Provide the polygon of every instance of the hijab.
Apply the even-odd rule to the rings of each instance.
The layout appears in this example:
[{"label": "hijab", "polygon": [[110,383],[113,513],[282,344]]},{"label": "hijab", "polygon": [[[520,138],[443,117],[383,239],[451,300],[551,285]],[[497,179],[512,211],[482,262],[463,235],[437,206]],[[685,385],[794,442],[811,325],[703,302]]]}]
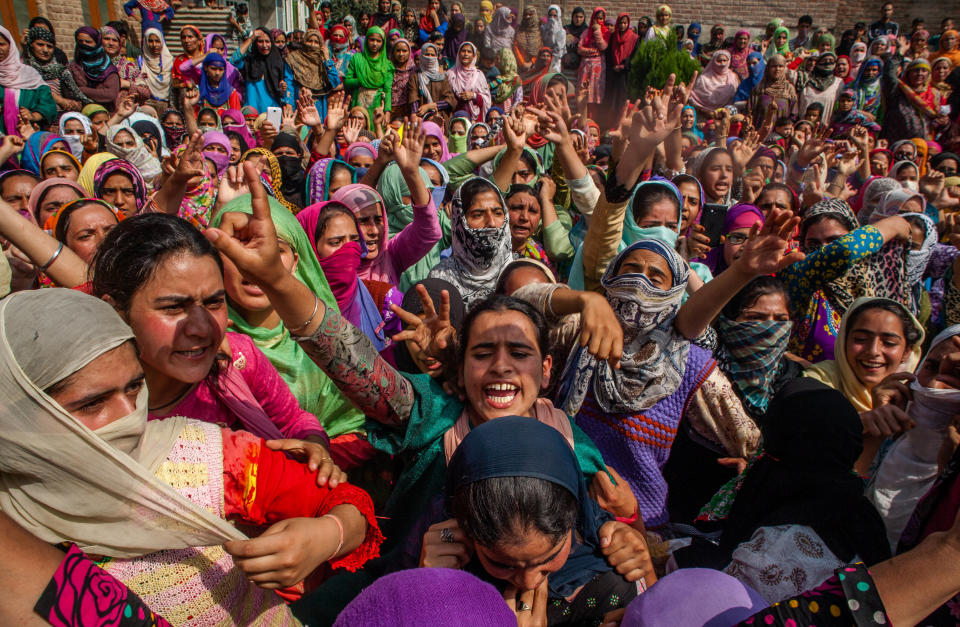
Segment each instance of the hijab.
[{"label": "hijab", "polygon": [[464,42],[461,47],[468,46],[472,47],[474,52],[474,59],[470,66],[464,66],[460,60],[459,49],[455,65],[447,73],[447,78],[455,94],[470,91],[478,93],[483,101],[483,105],[479,106],[473,101],[467,103],[467,109],[472,118],[478,120],[483,119],[490,104],[490,95],[489,86],[483,73],[478,69],[477,64],[479,53],[475,45],[469,42]]},{"label": "hijab", "polygon": [[511,238],[508,218],[500,227],[474,228],[467,225],[465,213],[470,208],[463,204],[473,199],[463,199],[463,189],[476,188],[475,195],[488,190],[494,190],[506,217],[508,212],[500,190],[489,180],[478,177],[471,177],[458,188],[452,202],[452,256],[442,260],[429,273],[430,278],[442,279],[456,286],[468,309],[491,294],[497,278],[505,265],[512,260]]},{"label": "hijab", "polygon": [[798,80],[798,86],[801,90],[808,86],[819,92],[827,91],[838,79],[834,74],[836,63],[836,56],[831,52],[825,52],[819,56],[813,69],[809,74],[805,73],[800,73]]},{"label": "hijab", "polygon": [[[579,40],[583,33],[589,27],[586,19],[579,26],[575,26],[572,22],[565,26],[565,31],[578,40]],[[585,10],[579,6],[573,9],[571,16],[578,14],[585,15]]]},{"label": "hijab", "polygon": [[275,102],[281,102],[285,94],[285,90],[281,89],[280,82],[284,80],[284,69],[285,63],[281,54],[275,44],[271,33],[262,27],[254,31],[254,38],[258,32],[267,36],[271,43],[271,49],[266,56],[261,54],[255,38],[246,55],[243,67],[243,78],[248,83],[253,83],[263,80],[267,92]]},{"label": "hijab", "polygon": [[383,282],[394,285],[398,282],[399,278],[394,269],[391,257],[387,252],[390,244],[390,235],[388,219],[384,201],[378,192],[373,188],[367,185],[358,183],[345,186],[337,190],[330,199],[348,207],[355,216],[362,210],[373,205],[379,206],[383,223],[378,244],[378,255],[372,259],[365,258],[361,261],[358,271],[358,276],[363,280],[370,280]]},{"label": "hijab", "polygon": [[[172,72],[174,59],[167,46],[162,32],[158,28],[152,27],[144,30],[141,47],[141,68],[145,82],[153,97],[165,101],[168,97],[172,81]],[[147,43],[149,34],[156,34],[163,43],[160,54],[156,56],[151,56]],[[220,84],[226,82],[225,74]]]},{"label": "hijab", "polygon": [[740,76],[745,78],[747,75],[746,65],[748,56],[751,51],[749,44],[742,50],[736,49],[736,39],[742,35],[746,35],[749,39],[750,33],[746,30],[742,29],[734,35],[733,42],[727,50],[731,56],[731,60],[729,68]]},{"label": "hijab", "polygon": [[71,152],[78,160],[82,158],[83,154],[83,138],[78,136],[65,134],[65,125],[67,121],[74,119],[80,122],[83,127],[84,136],[92,134],[92,128],[89,118],[78,112],[69,111],[64,113],[60,118],[59,125],[60,136],[68,143]]},{"label": "hijab", "polygon": [[147,190],[146,185],[139,169],[131,163],[121,158],[113,158],[103,162],[96,170],[93,179],[92,194],[99,198],[103,198],[103,186],[105,182],[111,175],[119,173],[128,177],[133,185],[138,213],[147,202]]},{"label": "hijab", "polygon": [[[229,139],[225,134],[219,131],[211,130],[203,133],[203,157],[210,160],[216,165],[218,176],[222,176],[224,172],[229,165],[229,157],[232,150]],[[213,145],[218,145],[225,148],[227,154],[222,154],[216,151],[206,149]]]},{"label": "hijab", "polygon": [[28,200],[28,204],[27,209],[32,217],[33,222],[44,228],[44,225],[39,223],[39,212],[46,193],[55,187],[65,186],[73,189],[77,192],[80,199],[88,197],[91,194],[77,183],[69,179],[58,177],[41,180],[33,189]]},{"label": "hijab", "polygon": [[[28,28],[23,50],[23,61],[38,72],[42,79],[50,84],[59,84],[59,80],[66,68],[66,64],[59,62],[58,57],[63,54],[56,46],[55,34],[51,30],[39,25]],[[48,61],[42,62],[32,54],[32,43],[39,40],[47,42],[54,46],[54,53]],[[14,50],[16,45],[11,45],[11,54]],[[1,32],[8,32],[5,28]]]},{"label": "hijab", "polygon": [[[764,223],[764,215],[755,205],[744,203],[740,203],[729,208],[724,217],[722,232],[724,236],[729,235],[734,230],[751,227],[757,222]],[[722,244],[713,248],[707,255],[704,262],[715,276],[728,268],[723,256],[724,248]]]},{"label": "hijab", "polygon": [[[758,52],[751,52],[748,56],[747,64],[749,75],[741,81],[732,101],[736,102],[747,101],[756,87],[761,83],[765,74],[766,65],[766,61],[763,56]],[[748,62],[755,59],[757,63],[752,65]]]},{"label": "hijab", "polygon": [[730,52],[726,50],[718,50],[713,55],[707,66],[697,79],[691,94],[691,100],[700,107],[712,110],[731,103],[740,83],[740,77],[728,67],[724,68],[718,64],[718,59],[722,57],[732,58]]},{"label": "hijab", "polygon": [[589,21],[589,28],[584,31],[580,39],[580,47],[585,48],[591,48],[599,52],[598,44],[593,33],[593,28],[596,24],[600,26],[601,34],[602,38],[605,42],[609,42],[611,35],[611,28],[601,21],[599,17],[599,13],[607,14],[603,7],[597,6],[594,10]]},{"label": "hijab", "polygon": [[[629,21],[630,17],[628,13],[623,12],[618,15],[614,28],[610,37],[609,45],[614,65],[625,65],[630,59],[638,43],[639,37],[630,27]],[[620,20],[625,17],[628,21],[626,31],[621,33],[619,29]]]},{"label": "hijab", "polygon": [[775,384],[790,362],[784,358],[793,326],[792,321],[766,320],[755,320],[739,321],[729,319],[721,313],[714,323],[717,332],[718,346],[715,352],[719,367],[737,389],[746,409],[752,416],[761,416],[766,413],[769,403],[776,390]]},{"label": "hijab", "polygon": [[518,67],[515,55],[510,48],[504,48],[499,51],[497,59],[497,67],[500,73],[499,77],[500,82],[495,91],[491,93],[493,102],[498,103],[504,102],[510,98],[515,93],[521,82],[518,72]]},{"label": "hijab", "polygon": [[317,38],[320,42],[320,48],[315,50],[305,45],[288,53],[286,57],[286,61],[293,73],[296,82],[303,86],[308,88],[315,94],[319,95],[329,89],[329,85],[326,80],[324,64],[326,60],[325,45],[319,31],[309,29],[304,35],[304,42],[308,38]]},{"label": "hijab", "polygon": [[862,196],[862,205],[856,216],[858,220],[861,224],[870,224],[876,221],[874,214],[879,210],[884,197],[887,192],[901,188],[900,183],[895,179],[888,177],[877,177],[866,183],[861,190]]},{"label": "hijab", "polygon": [[[563,27],[562,22],[562,10],[560,6],[555,4],[548,6],[546,22],[541,26],[543,45],[549,47],[553,53],[555,59],[559,60],[565,52],[566,48],[566,32]],[[555,18],[549,16],[551,10],[556,10],[557,14]]]},{"label": "hijab", "polygon": [[[466,28],[465,16],[461,13],[452,15],[449,21],[449,26],[444,36],[444,45],[442,53],[445,58],[453,58],[457,53],[460,47],[467,39],[469,34]],[[411,59],[413,55],[413,51],[411,49]]]},{"label": "hijab", "polygon": [[447,141],[442,128],[437,124],[431,121],[426,121],[422,123],[422,127],[426,136],[436,138],[439,142],[442,150],[440,161],[442,164],[451,158],[447,145]]},{"label": "hijab", "polygon": [[328,158],[323,158],[314,163],[308,173],[306,181],[306,187],[309,198],[306,199],[309,204],[314,204],[328,200],[330,195],[328,190],[335,165],[347,168],[351,177],[351,183],[356,183],[357,177],[355,168],[344,161],[338,159]]},{"label": "hijab", "polygon": [[402,100],[406,100],[408,86],[411,79],[416,76],[417,66],[414,60],[414,50],[411,44],[408,40],[401,38],[394,43],[390,50],[391,64],[392,62],[393,53],[399,45],[405,45],[409,52],[407,60],[403,67],[399,68],[394,64],[392,88],[392,103],[398,104]]},{"label": "hijab", "polygon": [[483,47],[492,50],[498,50],[512,47],[515,36],[515,30],[511,23],[512,14],[510,8],[503,6],[496,10],[491,22],[484,31]]},{"label": "hijab", "polygon": [[[75,34],[75,62],[82,70],[87,80],[92,84],[96,85],[102,83],[109,75],[117,73],[117,69],[105,51],[102,45],[102,37],[99,31],[88,25],[78,28]],[[82,45],[78,39],[79,34],[89,35],[94,41],[94,46]]]},{"label": "hijab", "polygon": [[54,144],[61,142],[69,145],[65,139],[55,134],[43,131],[37,131],[32,133],[25,143],[20,159],[22,168],[27,170],[39,176],[42,175],[40,168],[40,160],[44,154],[54,149]]},{"label": "hijab", "polygon": [[[216,52],[210,52],[204,58],[200,74],[201,74],[199,89],[201,101],[209,104],[216,108],[224,106],[234,90],[227,79],[226,74],[226,61],[223,56]],[[216,87],[210,84],[205,71],[207,67],[217,67],[221,68],[225,71]]]},{"label": "hijab", "polygon": [[5,401],[0,408],[0,508],[24,529],[48,543],[71,541],[88,553],[129,559],[163,550],[215,545],[245,537],[230,524],[191,502],[155,476],[188,420],[177,417],[147,422],[147,388],[140,391],[134,412],[95,431],[86,428],[43,391],[133,338],[133,333],[108,303],[75,290],[52,288],[17,292],[0,301],[0,390]]},{"label": "hijab", "polygon": [[549,585],[551,596],[568,596],[599,574],[607,572],[611,569],[600,552],[599,529],[610,518],[589,495],[577,457],[564,436],[554,427],[534,419],[516,416],[507,416],[488,421],[472,429],[462,440],[449,462],[446,475],[446,494],[448,510],[457,491],[466,485],[488,479],[504,477],[529,477],[544,480],[566,489],[577,500],[578,512],[570,554],[565,564],[557,571],[549,574]]},{"label": "hijab", "polygon": [[[583,347],[575,346],[565,368],[557,393],[560,405],[569,415],[575,415],[588,394],[592,393],[597,403],[608,413],[638,413],[646,410],[673,393],[682,381],[690,343],[675,330],[674,320],[686,289],[689,272],[687,264],[672,248],[658,240],[642,239],[632,244],[617,255],[607,268],[601,280],[606,296],[624,331],[623,355],[620,369],[615,369],[606,361],[598,360]],[[618,274],[622,262],[635,250],[645,250],[656,254],[666,261],[672,273],[672,283],[668,289],[657,288],[643,274]]]},{"label": "hijab", "polygon": [[[139,171],[145,180],[151,181],[161,173],[160,163],[157,158],[147,150],[140,135],[130,126],[120,124],[109,127],[106,139],[106,147],[107,151],[133,164]],[[135,143],[133,148],[122,148],[113,142],[120,131],[126,131],[132,135]]]},{"label": "hijab", "polygon": [[945,47],[946,39],[951,36],[960,40],[960,33],[956,30],[946,30],[941,35],[939,41],[938,53],[934,56],[934,60],[941,57],[945,57],[949,59],[953,68],[960,66],[960,44],[951,51],[948,51]]},{"label": "hijab", "polygon": [[924,333],[923,327],[903,304],[887,298],[862,297],[855,300],[842,317],[839,332],[834,343],[834,359],[830,361],[821,361],[805,371],[805,376],[820,381],[837,390],[860,412],[873,409],[871,393],[857,377],[847,360],[845,347],[851,318],[864,309],[878,304],[892,305],[904,312],[918,332],[920,338],[904,355],[905,360],[898,371],[913,372],[919,362],[923,343]]},{"label": "hijab", "polygon": [[[765,53],[764,56],[768,58],[776,54],[779,54],[785,56],[789,56],[791,53],[789,45],[790,36],[789,29],[781,25],[775,29],[775,30]],[[786,41],[782,46],[778,47],[776,45],[777,36],[781,34],[786,34]]]},{"label": "hijab", "polygon": [[46,84],[39,71],[33,67],[22,62],[17,42],[6,28],[0,25],[0,35],[9,43],[9,52],[7,56],[0,64],[0,86],[11,89],[36,89]]},{"label": "hijab", "polygon": [[374,57],[370,51],[368,43],[365,39],[363,51],[351,57],[350,63],[353,68],[362,89],[380,89],[390,85],[395,73],[395,69],[387,54],[386,37],[382,28],[374,26],[367,30],[366,40],[371,34],[379,34],[385,45]]},{"label": "hijab", "polygon": [[[412,205],[404,202],[404,197],[410,197],[410,192],[398,165],[390,163],[383,171],[377,183],[377,190],[383,199],[390,231],[396,233],[401,231],[414,220]],[[428,189],[434,188],[425,170],[419,167],[420,178]],[[439,164],[439,169],[442,175],[447,171]]]},{"label": "hijab", "polygon": [[765,452],[748,471],[733,503],[727,523],[720,540],[720,549],[728,556],[740,543],[748,541],[756,530],[764,526],[803,525],[811,527],[840,561],[847,563],[858,557],[870,565],[891,557],[884,524],[874,507],[863,495],[863,482],[852,469],[863,449],[862,423],[856,409],[838,392],[810,379],[798,378],[787,383],[774,398],[761,426]]},{"label": "hijab", "polygon": [[[867,112],[874,114],[878,112],[882,104],[881,93],[881,84],[883,61],[878,57],[869,57],[860,65],[858,73],[851,85],[855,96],[854,108],[859,111]],[[879,71],[875,77],[869,79],[865,75],[865,70],[870,67],[876,67]]]},{"label": "hijab", "polygon": [[[524,15],[520,23],[516,29],[514,39],[514,47],[529,61],[535,59],[543,43],[540,27],[538,10],[533,5],[529,5],[524,8]],[[526,15],[527,11],[532,13],[531,18]]]}]

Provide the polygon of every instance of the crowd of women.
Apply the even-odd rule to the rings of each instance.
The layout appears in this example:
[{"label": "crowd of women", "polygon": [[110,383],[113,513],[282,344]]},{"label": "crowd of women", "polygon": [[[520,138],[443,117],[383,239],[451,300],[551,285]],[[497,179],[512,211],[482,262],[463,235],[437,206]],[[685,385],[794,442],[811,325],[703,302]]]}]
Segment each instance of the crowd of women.
[{"label": "crowd of women", "polygon": [[[574,9],[567,25],[560,9],[430,1],[422,11],[384,0],[370,14],[336,15],[327,1],[311,11],[306,31],[253,28],[243,5],[232,10],[222,32],[165,31],[172,10],[164,0],[137,0],[124,6],[139,19],[73,32],[72,59],[61,50],[51,22],[38,16],[19,37],[0,26],[0,239],[0,556],[0,623],[98,625],[953,625],[960,613],[960,36],[948,18],[933,37],[922,22],[901,28],[886,3],[877,22],[829,31],[802,17],[794,34],[781,18],[756,33],[676,25],[666,4],[651,18]],[[673,75],[633,100],[635,58],[658,45],[701,68],[685,81]],[[179,36],[182,54],[170,54],[169,36]]]}]

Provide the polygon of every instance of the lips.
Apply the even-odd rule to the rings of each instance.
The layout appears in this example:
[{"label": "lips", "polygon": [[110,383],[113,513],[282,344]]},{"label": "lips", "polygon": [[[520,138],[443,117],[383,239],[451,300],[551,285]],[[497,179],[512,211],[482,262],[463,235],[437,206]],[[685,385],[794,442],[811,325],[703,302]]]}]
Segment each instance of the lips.
[{"label": "lips", "polygon": [[506,409],[511,405],[519,394],[520,388],[513,384],[505,382],[500,382],[487,385],[484,388],[484,398],[486,403],[493,408],[498,409]]},{"label": "lips", "polygon": [[247,294],[251,296],[263,296],[264,294],[263,290],[256,285],[246,280],[241,280],[241,289]]},{"label": "lips", "polygon": [[205,347],[199,347],[186,350],[173,351],[173,356],[190,361],[202,361],[207,355],[211,348],[209,345]]}]

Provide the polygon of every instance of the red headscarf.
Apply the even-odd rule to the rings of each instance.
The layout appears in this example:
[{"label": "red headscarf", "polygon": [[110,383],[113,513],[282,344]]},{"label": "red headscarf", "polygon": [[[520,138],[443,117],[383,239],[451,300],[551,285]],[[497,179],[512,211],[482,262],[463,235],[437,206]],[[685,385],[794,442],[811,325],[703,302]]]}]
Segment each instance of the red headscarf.
[{"label": "red headscarf", "polygon": [[594,10],[591,16],[589,28],[585,30],[581,36],[581,45],[585,47],[597,49],[597,45],[593,33],[593,28],[596,23],[600,25],[602,37],[605,42],[609,42],[611,34],[610,29],[603,20],[598,19],[598,14],[602,12],[606,17],[606,10],[602,7],[597,6]]},{"label": "red headscarf", "polygon": [[[639,36],[630,27],[630,18],[628,13],[623,12],[618,15],[613,32],[610,37],[610,44],[615,65],[624,65],[629,59],[633,53],[639,39]],[[620,19],[627,17],[627,30],[622,33],[619,30]]]}]

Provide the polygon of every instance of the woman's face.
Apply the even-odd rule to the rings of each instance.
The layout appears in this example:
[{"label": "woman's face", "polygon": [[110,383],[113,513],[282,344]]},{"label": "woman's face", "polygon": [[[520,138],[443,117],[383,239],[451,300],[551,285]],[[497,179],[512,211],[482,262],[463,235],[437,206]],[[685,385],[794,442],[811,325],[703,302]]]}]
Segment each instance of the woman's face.
[{"label": "woman's face", "polygon": [[585,21],[585,12],[574,12],[572,15],[572,24],[576,26],[582,25]]},{"label": "woman's face", "polygon": [[661,255],[649,250],[639,249],[631,252],[624,258],[617,273],[617,276],[628,274],[644,274],[654,287],[663,290],[671,289],[673,281],[673,275],[668,263]]},{"label": "woman's face", "polygon": [[559,19],[559,14],[557,10],[555,9],[549,9],[548,12],[548,18],[555,18]]},{"label": "woman's face", "polygon": [[683,130],[687,130],[692,129],[695,123],[696,117],[694,109],[684,109],[681,115],[681,126]]},{"label": "woman's face", "polygon": [[342,214],[338,214],[327,220],[324,231],[318,238],[317,247],[317,253],[319,258],[326,258],[338,250],[348,242],[359,242],[360,238],[354,220],[347,216]]},{"label": "woman's face", "polygon": [[353,183],[351,173],[344,167],[340,166],[335,168],[330,180],[328,191],[329,195],[333,194],[340,188]]},{"label": "woman's face", "polygon": [[230,140],[231,151],[230,156],[230,165],[237,165],[239,162],[242,155],[242,148],[239,139],[235,137],[231,137]]},{"label": "woman's face", "polygon": [[[467,131],[467,127],[466,123],[462,120],[456,120],[451,123],[450,130],[452,134],[458,136],[462,136],[466,135]],[[487,117],[488,123],[490,123],[497,119],[496,117],[489,115]]]},{"label": "woman's face", "polygon": [[365,13],[360,15],[358,23],[358,29],[361,33],[366,32],[369,26],[370,21],[370,17]]},{"label": "woman's face", "polygon": [[889,161],[887,155],[884,153],[877,153],[870,156],[871,175],[876,176],[885,176],[889,169]]},{"label": "woman's face", "polygon": [[894,154],[894,161],[901,161],[905,160],[914,161],[917,155],[917,150],[915,145],[911,142],[904,142],[895,149]]},{"label": "woman's face", "polygon": [[225,43],[220,37],[216,37],[212,40],[210,48],[210,52],[216,52],[222,55],[225,51]]},{"label": "woman's face", "polygon": [[493,577],[508,582],[520,591],[534,590],[552,573],[560,569],[568,559],[572,544],[572,533],[567,533],[559,543],[554,543],[551,538],[535,530],[529,529],[521,537],[511,538],[511,542],[488,547],[475,542],[476,556],[486,572]]},{"label": "woman's face", "polygon": [[951,71],[952,66],[948,63],[936,63],[932,69],[932,81],[938,84],[944,82]]},{"label": "woman's face", "polygon": [[475,126],[470,132],[470,138],[471,142],[475,142],[479,140],[486,140],[489,134],[488,130],[484,127],[480,126]]},{"label": "woman's face", "polygon": [[217,66],[208,64],[204,66],[204,71],[209,82],[213,85],[219,85],[220,82],[225,72],[225,67]]},{"label": "woman's face", "polygon": [[356,215],[360,228],[361,233],[367,248],[367,260],[376,258],[380,252],[379,247],[384,231],[383,215],[379,203],[361,209]]},{"label": "woman's face", "polygon": [[777,36],[775,40],[775,44],[778,49],[782,49],[783,47],[787,45],[788,39],[787,33],[781,31]]},{"label": "woman's face", "polygon": [[[31,45],[32,55],[41,62],[45,63],[51,59],[53,55],[54,46],[49,42],[41,40],[35,40]],[[0,61],[9,53],[9,45],[4,38],[0,37]],[[6,53],[1,52],[6,45]]]},{"label": "woman's face", "polygon": [[732,184],[734,174],[733,163],[731,157],[725,153],[721,153],[709,161],[703,169],[702,183],[705,192],[709,199],[716,201],[724,199],[729,192]]},{"label": "woman's face", "polygon": [[306,36],[303,43],[309,49],[315,51],[322,49],[322,42],[319,36],[311,33]]},{"label": "woman's face", "polygon": [[749,36],[745,34],[740,34],[735,37],[735,44],[737,49],[741,50],[745,49],[749,41]]},{"label": "woman's face", "polygon": [[[232,261],[226,256],[222,254],[221,258],[224,266],[223,277],[224,288],[231,305],[238,310],[243,317],[272,309],[270,302],[262,290],[255,284],[245,279]],[[280,250],[282,263],[289,273],[293,274],[296,270],[298,258],[290,244],[283,240],[278,238],[278,243]]]},{"label": "woman's face", "polygon": [[185,383],[197,383],[209,374],[227,328],[227,311],[223,278],[214,258],[183,253],[169,257],[161,262],[150,279],[134,294],[126,318],[135,335],[141,359],[148,374],[152,372]]},{"label": "woman's face", "polygon": [[503,225],[506,217],[498,195],[493,189],[484,189],[476,194],[472,200],[469,207],[465,212],[465,220],[468,226],[473,229],[490,228],[499,228]]},{"label": "woman's face", "polygon": [[261,55],[266,56],[270,51],[272,47],[272,43],[270,37],[265,33],[258,31],[256,35],[256,44],[258,51]]},{"label": "woman's face", "polygon": [[955,371],[951,373],[940,373],[941,363],[946,356],[953,353],[957,353],[960,348],[960,341],[955,335],[954,337],[941,342],[928,353],[921,367],[917,372],[917,381],[922,386],[935,389],[957,389],[959,373]]},{"label": "woman's face", "polygon": [[498,417],[513,415],[528,416],[534,403],[542,390],[548,385],[552,360],[550,356],[541,355],[537,342],[537,331],[529,318],[519,312],[509,310],[483,312],[473,320],[458,382],[466,397],[473,424],[479,424]]},{"label": "woman's face", "polygon": [[845,341],[845,349],[847,362],[860,382],[871,389],[885,377],[899,369],[906,357],[909,349],[905,338],[903,324],[900,318],[892,312],[877,307],[859,313],[847,334]]},{"label": "woman's face", "polygon": [[683,198],[683,203],[681,211],[681,223],[680,232],[683,233],[696,221],[699,216],[701,208],[700,204],[701,200],[699,187],[693,181],[685,180],[678,184],[677,186]]},{"label": "woman's face", "polygon": [[52,399],[81,424],[94,431],[133,413],[136,409],[137,399],[144,385],[144,372],[132,343],[127,342],[102,354],[69,377],[68,383],[51,395]]},{"label": "woman's face", "polygon": [[930,76],[930,71],[923,67],[916,67],[906,72],[907,82],[912,88],[917,88],[922,86],[926,83]]},{"label": "woman's face", "polygon": [[198,126],[216,127],[217,123],[217,119],[216,114],[211,111],[204,111],[200,113],[197,119]]},{"label": "woman's face", "polygon": [[437,50],[433,47],[427,47],[423,52],[424,56],[431,58],[436,58],[437,56]]},{"label": "woman's face", "polygon": [[786,190],[779,188],[768,188],[763,190],[756,200],[756,205],[761,211],[765,217],[775,208],[782,210],[788,210],[792,208],[790,195]]},{"label": "woman's face", "polygon": [[106,34],[102,35],[101,41],[104,49],[107,54],[112,57],[120,53],[120,38],[110,32]]},{"label": "woman's face", "polygon": [[[199,47],[199,39],[195,31],[191,29],[186,29],[182,31],[180,36],[183,49],[189,54],[195,53]],[[259,46],[259,36],[257,42]]]},{"label": "woman's face", "polygon": [[[85,46],[92,47],[96,46],[96,43],[93,37],[86,33],[79,33],[77,36],[77,42]],[[4,40],[1,36],[0,40]]]},{"label": "woman's face", "polygon": [[[367,35],[366,43],[371,55],[376,55],[383,49],[383,38],[377,33]],[[409,50],[408,55],[409,57]]]},{"label": "woman's face", "polygon": [[956,35],[951,33],[942,36],[943,45],[945,50],[952,51],[956,49],[958,44],[958,39]]},{"label": "woman's face", "polygon": [[724,260],[728,267],[737,259],[739,258],[749,235],[751,228],[746,228],[734,229],[724,236],[723,245],[723,252]]},{"label": "woman's face", "polygon": [[864,69],[864,77],[868,79],[876,78],[879,74],[879,68],[874,63]]},{"label": "woman's face", "polygon": [[125,130],[121,130],[114,135],[113,143],[123,150],[130,150],[136,148],[136,142],[132,132]]},{"label": "woman's face", "polygon": [[783,292],[774,292],[761,295],[750,305],[743,308],[735,320],[739,322],[756,321],[778,321],[785,322],[790,320],[790,316],[787,303],[786,297]]},{"label": "woman's face", "polygon": [[147,42],[147,47],[151,57],[158,57],[162,54],[163,43],[161,39],[158,35],[152,33],[148,35]]},{"label": "woman's face", "polygon": [[462,66],[466,67],[470,67],[474,60],[475,54],[472,46],[462,46],[459,51],[458,56],[460,62]]},{"label": "woman's face", "polygon": [[79,175],[76,165],[66,154],[54,153],[48,155],[42,159],[42,176],[44,179],[56,177],[61,177],[76,181]]},{"label": "woman's face", "polygon": [[844,77],[848,75],[850,70],[850,64],[846,58],[838,58],[835,68],[835,73],[839,76]]},{"label": "woman's face", "polygon": [[539,226],[541,218],[541,209],[539,201],[535,196],[529,193],[524,192],[515,194],[507,201],[509,213],[512,244],[514,250],[521,248],[528,238],[532,236]]},{"label": "woman's face", "polygon": [[833,218],[827,217],[813,224],[807,229],[802,243],[803,249],[807,252],[811,252],[818,249],[823,246],[829,244],[850,232],[840,221]]},{"label": "woman's face", "polygon": [[434,136],[427,136],[424,145],[422,158],[427,158],[436,161],[441,161],[442,153],[442,146],[439,139]]},{"label": "woman's face", "polygon": [[393,56],[394,64],[399,68],[403,68],[407,63],[410,57],[410,49],[408,45],[402,42],[393,46]]},{"label": "woman's face", "polygon": [[902,184],[909,181],[917,181],[918,179],[917,169],[913,167],[904,165],[905,166],[900,167],[895,176],[896,180]]},{"label": "woman's face", "polygon": [[626,16],[621,16],[617,22],[617,27],[619,32],[623,33],[627,31],[629,27],[629,18]]},{"label": "woman's face", "polygon": [[450,12],[451,16],[463,13],[461,8],[459,4],[455,3],[451,6],[451,10]]},{"label": "woman's face", "polygon": [[350,157],[348,163],[355,168],[370,168],[373,164],[375,160],[369,153],[358,151]]},{"label": "woman's face", "polygon": [[137,211],[137,208],[135,188],[132,180],[129,176],[123,173],[115,173],[108,176],[105,180],[103,184],[100,197],[111,204],[127,217],[134,215]]},{"label": "woman's face", "polygon": [[64,124],[63,136],[84,136],[84,128],[82,123],[78,120],[74,118],[69,118]]},{"label": "woman's face", "polygon": [[65,245],[76,253],[85,263],[90,264],[100,244],[106,236],[118,223],[113,213],[98,203],[91,203],[81,208],[74,210],[70,216],[70,221],[65,238]]},{"label": "woman's face", "polygon": [[913,196],[903,203],[899,208],[898,213],[918,213],[923,212],[924,208],[923,203],[918,196]]},{"label": "woman's face", "polygon": [[49,218],[57,212],[65,204],[81,197],[79,193],[74,188],[64,185],[58,185],[49,189],[44,195],[40,204],[38,214],[39,223],[42,227]]},{"label": "woman's face", "polygon": [[275,37],[274,41],[275,45],[282,49],[286,44],[286,36],[282,33],[278,33]]}]

